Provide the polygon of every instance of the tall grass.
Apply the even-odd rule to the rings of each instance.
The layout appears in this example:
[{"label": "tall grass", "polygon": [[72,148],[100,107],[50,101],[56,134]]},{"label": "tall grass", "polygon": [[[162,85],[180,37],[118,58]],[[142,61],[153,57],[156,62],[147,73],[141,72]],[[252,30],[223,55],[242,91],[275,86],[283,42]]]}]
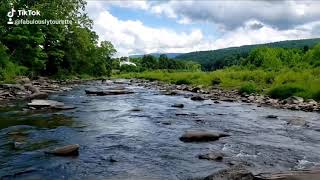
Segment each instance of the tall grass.
[{"label": "tall grass", "polygon": [[282,99],[295,95],[307,98],[312,98],[320,101],[320,68],[306,69],[282,69],[278,71],[270,71],[262,69],[251,69],[237,66],[211,72],[179,72],[157,71],[153,71],[138,73],[130,73],[117,75],[118,77],[129,78],[141,78],[151,80],[158,80],[174,84],[183,84],[202,85],[208,87],[214,85],[218,85],[222,88],[227,89],[237,89],[241,92],[250,94],[256,92],[270,95],[273,97]]},{"label": "tall grass", "polygon": [[23,66],[20,66],[9,61],[5,61],[7,62],[4,62],[4,66],[2,69],[0,66],[0,81],[6,82],[9,83],[14,82],[15,77],[19,76],[24,75],[26,74],[27,68]]}]

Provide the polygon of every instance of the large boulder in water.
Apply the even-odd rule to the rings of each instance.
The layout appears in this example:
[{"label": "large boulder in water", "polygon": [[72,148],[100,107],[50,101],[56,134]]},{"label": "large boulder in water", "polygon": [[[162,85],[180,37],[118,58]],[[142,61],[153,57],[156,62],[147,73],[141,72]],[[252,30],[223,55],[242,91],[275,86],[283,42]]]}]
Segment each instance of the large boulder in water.
[{"label": "large boulder in water", "polygon": [[219,133],[217,132],[213,132],[205,130],[189,130],[185,132],[179,139],[184,142],[201,142],[214,141],[220,139],[218,138],[229,136],[228,134]]},{"label": "large boulder in water", "polygon": [[28,103],[28,106],[37,108],[46,107],[64,106],[64,103],[52,100],[44,100],[34,99],[36,100],[32,100],[31,103]]},{"label": "large boulder in water", "polygon": [[72,145],[68,145],[61,147],[59,147],[49,151],[45,151],[46,154],[51,154],[59,156],[64,156],[77,155],[79,154],[79,150],[78,152],[80,146],[78,145],[80,144],[70,144]]},{"label": "large boulder in water", "polygon": [[240,166],[236,166],[228,169],[224,169],[219,171],[204,178],[204,180],[252,180],[256,179],[252,173],[244,168],[245,167]]},{"label": "large boulder in water", "polygon": [[117,89],[118,88],[108,89],[97,89],[91,88],[93,89],[87,89],[85,90],[86,94],[96,95],[100,96],[111,95],[115,95],[130,94],[134,92],[121,88]]},{"label": "large boulder in water", "polygon": [[52,100],[45,100],[35,99],[37,100],[32,100],[31,103],[28,103],[28,106],[31,107],[38,109],[45,108],[55,109],[60,110],[73,109],[76,107],[70,106],[65,106],[65,104],[64,103]]},{"label": "large boulder in water", "polygon": [[259,174],[255,176],[255,179],[264,180],[319,180],[320,178],[320,169],[318,168],[319,169],[302,170],[296,171],[292,171],[270,174],[265,173]]}]

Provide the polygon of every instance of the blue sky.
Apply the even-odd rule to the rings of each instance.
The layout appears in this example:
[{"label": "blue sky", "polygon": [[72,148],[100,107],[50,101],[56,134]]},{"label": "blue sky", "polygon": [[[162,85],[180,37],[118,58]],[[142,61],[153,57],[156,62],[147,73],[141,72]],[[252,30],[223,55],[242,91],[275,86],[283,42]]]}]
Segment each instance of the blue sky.
[{"label": "blue sky", "polygon": [[217,49],[227,47],[294,39],[299,39],[319,37],[320,19],[320,1],[298,1],[292,0],[266,1],[250,0],[234,1],[230,0],[226,1],[195,1],[191,0],[181,1],[149,1],[141,0],[135,1],[121,0],[96,1],[92,0],[88,0],[87,11],[94,22],[94,29],[98,34],[101,40],[107,40],[112,42],[118,51],[117,56],[126,56],[136,54],[141,54],[159,52],[186,52]]}]

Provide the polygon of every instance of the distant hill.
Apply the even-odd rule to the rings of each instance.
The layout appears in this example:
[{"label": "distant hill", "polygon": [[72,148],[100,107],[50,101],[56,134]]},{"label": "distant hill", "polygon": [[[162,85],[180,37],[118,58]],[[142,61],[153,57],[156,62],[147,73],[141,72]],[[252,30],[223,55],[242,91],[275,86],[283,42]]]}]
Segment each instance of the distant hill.
[{"label": "distant hill", "polygon": [[[184,54],[182,53],[151,53],[147,55],[151,55],[157,57],[158,57],[162,54],[168,55],[166,56],[169,58],[176,58],[174,57]],[[132,55],[129,57],[134,58],[143,57],[143,55]]]},{"label": "distant hill", "polygon": [[232,65],[237,63],[241,57],[246,58],[250,51],[255,48],[263,46],[269,47],[280,48],[299,48],[307,50],[309,48],[313,47],[315,44],[320,43],[320,38],[316,38],[314,39],[291,40],[270,43],[262,44],[250,45],[246,45],[238,47],[233,47],[215,50],[205,51],[200,51],[187,53],[176,56],[175,59],[182,60],[191,60],[199,63],[202,65],[202,69],[206,70],[210,70],[222,68],[224,66]]}]

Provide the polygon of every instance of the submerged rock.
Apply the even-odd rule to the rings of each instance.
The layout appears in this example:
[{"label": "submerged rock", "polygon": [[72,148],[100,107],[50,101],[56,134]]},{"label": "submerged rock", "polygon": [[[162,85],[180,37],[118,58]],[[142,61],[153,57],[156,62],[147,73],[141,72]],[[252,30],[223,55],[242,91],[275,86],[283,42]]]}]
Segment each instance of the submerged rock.
[{"label": "submerged rock", "polygon": [[183,108],[184,106],[184,104],[173,104],[171,107]]},{"label": "submerged rock", "polygon": [[25,143],[24,142],[20,142],[16,141],[17,142],[13,142],[13,148],[17,150],[23,149],[25,147]]},{"label": "submerged rock", "polygon": [[296,118],[294,119],[290,119],[286,120],[288,125],[301,126],[307,126],[307,123],[304,119],[300,118]]},{"label": "submerged rock", "polygon": [[211,153],[203,154],[198,156],[199,159],[214,160],[220,161],[222,160],[224,155],[221,153],[209,152]]},{"label": "submerged rock", "polygon": [[320,174],[320,169],[310,169],[312,170],[307,170],[291,171],[278,173],[270,174],[265,173],[259,174],[255,176],[255,179],[264,180],[319,180]]},{"label": "submerged rock", "polygon": [[59,147],[49,151],[45,151],[46,154],[51,154],[59,156],[64,156],[77,155],[79,154],[79,150],[78,152],[80,146],[78,145],[80,144],[70,144],[72,145],[68,145],[61,147]]},{"label": "submerged rock", "polygon": [[101,96],[110,95],[118,95],[127,94],[131,94],[134,92],[124,89],[109,89],[105,90],[93,89],[87,89],[85,90],[86,94],[88,94]]},{"label": "submerged rock", "polygon": [[116,162],[118,162],[116,159],[115,160],[113,156],[110,156],[109,161],[113,163]]},{"label": "submerged rock", "polygon": [[137,112],[142,111],[142,109],[135,107],[137,108],[133,108],[129,111]]},{"label": "submerged rock", "polygon": [[192,99],[190,100],[197,101],[202,101],[206,99],[200,96],[194,96],[190,98]]},{"label": "submerged rock", "polygon": [[235,166],[233,167],[228,169],[224,169],[219,171],[204,178],[204,180],[252,180],[256,179],[252,173],[241,166]]},{"label": "submerged rock", "polygon": [[217,140],[222,137],[226,137],[231,135],[216,132],[212,132],[205,130],[188,130],[190,131],[186,131],[179,139],[184,142],[200,142],[213,141]]},{"label": "submerged rock", "polygon": [[267,115],[266,118],[275,119],[279,117],[275,115]]}]

